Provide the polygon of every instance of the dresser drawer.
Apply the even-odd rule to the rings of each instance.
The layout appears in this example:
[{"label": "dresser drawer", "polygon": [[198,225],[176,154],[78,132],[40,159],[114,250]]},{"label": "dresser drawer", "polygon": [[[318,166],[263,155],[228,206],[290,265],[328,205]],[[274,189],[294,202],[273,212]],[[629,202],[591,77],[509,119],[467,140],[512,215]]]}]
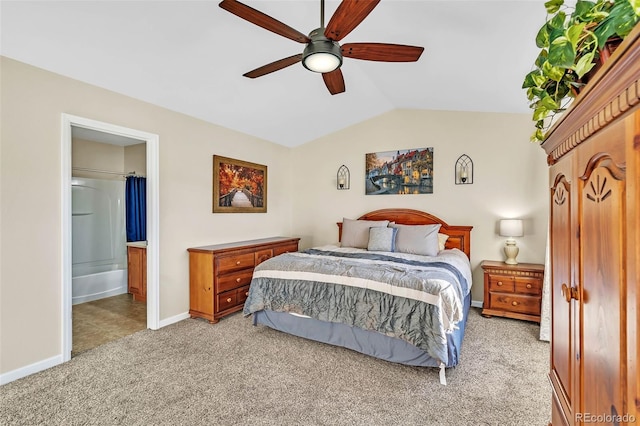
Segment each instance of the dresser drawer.
[{"label": "dresser drawer", "polygon": [[243,304],[246,300],[248,298],[250,286],[243,286],[245,287],[238,288],[236,291],[236,295],[237,303],[239,304]]},{"label": "dresser drawer", "polygon": [[259,250],[255,252],[255,264],[256,266],[274,256],[273,251],[273,249],[269,248],[271,249],[265,249]]},{"label": "dresser drawer", "polygon": [[519,277],[515,277],[515,292],[521,294],[527,294],[539,296],[542,294],[542,287],[541,280],[533,278]]},{"label": "dresser drawer", "polygon": [[515,292],[515,287],[513,278],[509,276],[489,274],[489,291],[496,291],[512,293]]},{"label": "dresser drawer", "polygon": [[293,243],[291,244],[282,246],[274,247],[273,251],[273,255],[276,256],[285,253],[293,252],[297,252],[298,250],[298,245],[297,243]]},{"label": "dresser drawer", "polygon": [[223,311],[237,305],[237,294],[236,290],[231,290],[233,291],[228,291],[220,294],[216,296],[217,300],[218,307],[217,311]]},{"label": "dresser drawer", "polygon": [[255,265],[255,260],[254,253],[249,253],[245,254],[242,254],[230,256],[221,256],[216,259],[217,273],[222,274],[247,268],[253,268]]},{"label": "dresser drawer", "polygon": [[490,305],[493,309],[500,310],[523,313],[523,314],[540,315],[540,298],[536,297],[511,294],[491,293],[490,296]]},{"label": "dresser drawer", "polygon": [[249,285],[251,281],[253,273],[253,269],[250,269],[219,276],[217,279],[217,293],[221,293],[226,291],[235,289],[242,286]]}]

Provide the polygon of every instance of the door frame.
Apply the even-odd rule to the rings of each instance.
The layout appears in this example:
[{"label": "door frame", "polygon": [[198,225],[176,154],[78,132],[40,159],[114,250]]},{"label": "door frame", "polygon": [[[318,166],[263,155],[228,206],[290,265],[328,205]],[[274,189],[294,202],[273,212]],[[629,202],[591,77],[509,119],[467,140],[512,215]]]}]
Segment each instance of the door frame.
[{"label": "door frame", "polygon": [[72,194],[71,188],[72,168],[72,127],[78,127],[140,140],[146,142],[146,161],[147,231],[147,328],[155,330],[160,329],[159,310],[159,153],[159,135],[68,114],[62,113],[61,151],[62,197],[61,207],[62,251],[62,310],[62,347],[62,354],[63,362],[69,361],[71,357],[72,343]]}]

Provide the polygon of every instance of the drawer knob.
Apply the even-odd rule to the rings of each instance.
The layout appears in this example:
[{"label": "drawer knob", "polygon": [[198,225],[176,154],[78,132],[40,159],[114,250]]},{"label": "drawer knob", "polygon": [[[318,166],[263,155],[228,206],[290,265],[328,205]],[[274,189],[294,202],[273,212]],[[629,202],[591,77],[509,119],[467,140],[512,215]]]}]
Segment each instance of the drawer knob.
[{"label": "drawer knob", "polygon": [[236,263],[236,265],[240,265],[242,263],[238,260]]},{"label": "drawer knob", "polygon": [[500,286],[504,285],[503,284],[503,282],[502,281],[498,281],[497,285]]},{"label": "drawer knob", "polygon": [[236,281],[238,283],[240,283],[241,279],[242,278],[237,278]]},{"label": "drawer knob", "polygon": [[245,296],[247,296],[247,298],[249,294],[248,290],[246,293],[245,291]]},{"label": "drawer knob", "polygon": [[518,304],[518,302],[517,301],[513,301],[512,304],[513,306],[517,306]]},{"label": "drawer knob", "polygon": [[228,298],[225,300],[229,303],[232,302],[232,298]]},{"label": "drawer knob", "polygon": [[532,286],[529,282],[526,286],[527,289],[531,289],[532,287]]}]

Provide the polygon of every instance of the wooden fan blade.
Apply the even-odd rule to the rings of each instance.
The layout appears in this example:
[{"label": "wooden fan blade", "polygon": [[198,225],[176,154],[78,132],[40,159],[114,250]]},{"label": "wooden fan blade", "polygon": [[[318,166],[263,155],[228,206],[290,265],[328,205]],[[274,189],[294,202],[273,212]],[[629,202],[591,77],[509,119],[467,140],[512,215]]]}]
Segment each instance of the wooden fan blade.
[{"label": "wooden fan blade", "polygon": [[414,62],[418,60],[424,50],[423,47],[383,43],[346,43],[341,48],[341,52],[344,57],[366,60],[388,62]]},{"label": "wooden fan blade", "polygon": [[279,21],[253,8],[235,0],[224,0],[218,5],[223,9],[237,16],[261,27],[292,40],[302,43],[307,43],[310,41],[309,37]]},{"label": "wooden fan blade", "polygon": [[332,95],[341,93],[345,91],[345,85],[343,76],[340,68],[338,68],[331,72],[322,74],[325,84]]},{"label": "wooden fan blade", "polygon": [[343,0],[334,13],[325,29],[325,37],[335,41],[339,41],[343,38],[359,25],[366,17],[378,4],[381,0]]},{"label": "wooden fan blade", "polygon": [[303,54],[297,54],[295,55],[281,59],[253,70],[244,74],[245,77],[254,78],[262,76],[279,70],[287,67],[301,61]]}]

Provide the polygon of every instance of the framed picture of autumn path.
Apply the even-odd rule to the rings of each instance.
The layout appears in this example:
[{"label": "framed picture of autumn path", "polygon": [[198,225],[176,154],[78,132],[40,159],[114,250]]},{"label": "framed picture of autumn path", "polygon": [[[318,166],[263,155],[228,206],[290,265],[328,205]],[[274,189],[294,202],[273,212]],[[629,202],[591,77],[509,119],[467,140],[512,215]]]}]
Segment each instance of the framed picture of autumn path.
[{"label": "framed picture of autumn path", "polygon": [[213,155],[213,213],[265,213],[267,209],[267,166],[257,164],[225,157]]}]

